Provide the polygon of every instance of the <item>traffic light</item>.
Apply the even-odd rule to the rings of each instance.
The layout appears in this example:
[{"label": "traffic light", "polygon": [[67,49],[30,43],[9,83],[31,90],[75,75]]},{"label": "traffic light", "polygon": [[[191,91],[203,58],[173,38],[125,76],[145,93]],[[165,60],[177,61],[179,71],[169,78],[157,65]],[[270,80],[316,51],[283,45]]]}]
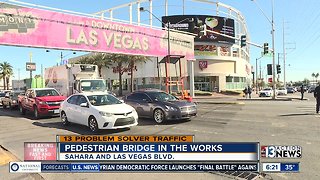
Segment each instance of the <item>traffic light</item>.
[{"label": "traffic light", "polygon": [[277,74],[280,74],[281,72],[281,67],[278,63],[277,68]]},{"label": "traffic light", "polygon": [[267,73],[268,75],[272,75],[272,64],[267,64]]},{"label": "traffic light", "polygon": [[269,49],[268,44],[269,43],[264,43],[264,54],[268,54]]},{"label": "traffic light", "polygon": [[240,42],[241,42],[240,45],[241,43],[241,48],[245,46],[246,46],[246,35],[241,35]]}]

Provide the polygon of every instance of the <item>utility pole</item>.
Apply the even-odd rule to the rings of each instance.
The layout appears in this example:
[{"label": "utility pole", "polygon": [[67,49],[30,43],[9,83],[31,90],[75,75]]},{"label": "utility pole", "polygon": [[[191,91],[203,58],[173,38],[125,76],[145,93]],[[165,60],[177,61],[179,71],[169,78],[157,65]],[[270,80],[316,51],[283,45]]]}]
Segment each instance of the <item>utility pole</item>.
[{"label": "utility pole", "polygon": [[20,91],[20,68],[18,68],[18,91]]},{"label": "utility pole", "polygon": [[44,82],[43,71],[43,64],[41,64],[41,88],[43,88],[44,87],[43,82]]},{"label": "utility pole", "polygon": [[[30,52],[29,56],[29,60],[31,64],[32,62],[32,52]],[[30,80],[32,80],[32,71],[30,69]]]},{"label": "utility pole", "polygon": [[[60,65],[62,63],[63,59],[63,54],[61,50],[60,59]],[[57,65],[58,66],[59,66],[58,62]]]},{"label": "utility pole", "polygon": [[285,44],[285,34],[284,19],[283,21],[283,70],[284,88],[286,88],[286,59]]},{"label": "utility pole", "polygon": [[[280,53],[278,53],[278,64],[276,65],[280,65]],[[279,83],[280,79],[280,73],[278,73],[278,78],[277,80]]]},{"label": "utility pole", "polygon": [[272,40],[273,58],[272,65],[273,63],[273,94],[272,99],[276,99],[276,84],[275,77],[276,79],[275,71],[276,73],[275,68],[276,68],[275,65],[275,35],[274,20],[274,0],[272,0],[272,24],[271,22],[272,26]]}]

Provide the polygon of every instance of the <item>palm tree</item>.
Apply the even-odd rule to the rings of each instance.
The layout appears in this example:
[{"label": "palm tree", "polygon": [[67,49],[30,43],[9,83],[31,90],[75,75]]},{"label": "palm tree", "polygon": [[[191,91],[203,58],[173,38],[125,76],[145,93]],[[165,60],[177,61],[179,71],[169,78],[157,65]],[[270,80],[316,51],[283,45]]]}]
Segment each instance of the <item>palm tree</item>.
[{"label": "palm tree", "polygon": [[111,64],[111,55],[106,53],[93,53],[92,55],[84,56],[79,59],[77,63],[86,64],[92,64],[97,65],[99,74],[99,77],[102,77],[102,67],[109,67]]},{"label": "palm tree", "polygon": [[315,77],[315,72],[314,74],[313,72],[311,76],[313,77],[313,82]]},{"label": "palm tree", "polygon": [[118,91],[119,96],[122,96],[123,95],[122,86],[122,76],[124,72],[124,68],[123,65],[129,63],[131,60],[131,56],[122,54],[113,54],[110,56],[113,62],[116,63],[117,63],[117,67],[116,67],[118,72],[119,78],[119,93]]},{"label": "palm tree", "polygon": [[316,78],[316,83],[317,81],[318,76],[319,78],[319,73],[316,73],[314,77]]},{"label": "palm tree", "polygon": [[144,63],[148,60],[150,60],[150,58],[145,56],[135,55],[136,56],[131,56],[131,59],[129,63],[130,73],[130,81],[131,85],[130,90],[132,93],[134,90],[134,68],[136,64],[140,63]]},{"label": "palm tree", "polygon": [[8,91],[9,87],[9,82],[10,76],[14,75],[13,74],[13,70],[11,65],[7,62],[2,62],[4,63],[0,63],[0,70],[1,76],[3,80],[4,91],[6,88]]}]

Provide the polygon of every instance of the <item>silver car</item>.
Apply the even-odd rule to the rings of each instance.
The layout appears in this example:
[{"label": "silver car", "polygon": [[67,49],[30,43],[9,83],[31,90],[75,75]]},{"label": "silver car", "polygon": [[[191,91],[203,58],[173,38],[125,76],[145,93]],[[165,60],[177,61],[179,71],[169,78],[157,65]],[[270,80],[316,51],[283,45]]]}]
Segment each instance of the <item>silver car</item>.
[{"label": "silver car", "polygon": [[165,121],[170,120],[174,120],[189,119],[192,117],[196,116],[197,112],[197,107],[195,103],[183,100],[180,100],[173,96],[163,91],[151,89],[153,90],[140,90],[132,93],[124,97],[124,101],[135,108],[139,116],[139,117],[143,117],[152,118],[159,124]]}]

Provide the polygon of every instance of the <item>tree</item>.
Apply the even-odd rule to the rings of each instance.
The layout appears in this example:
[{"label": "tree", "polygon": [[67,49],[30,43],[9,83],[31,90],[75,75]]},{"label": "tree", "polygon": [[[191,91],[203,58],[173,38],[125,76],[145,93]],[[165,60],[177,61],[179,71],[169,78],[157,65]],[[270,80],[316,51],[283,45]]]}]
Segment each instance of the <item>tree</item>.
[{"label": "tree", "polygon": [[131,56],[130,63],[129,61],[130,75],[130,84],[131,82],[130,91],[133,92],[134,90],[134,69],[136,64],[140,63],[144,63],[148,60],[150,60],[150,58],[145,56],[135,55],[136,56]]},{"label": "tree", "polygon": [[93,54],[81,57],[78,61],[77,63],[84,64],[90,64],[97,65],[99,74],[99,77],[102,77],[102,67],[108,67],[110,66],[112,61],[111,60],[111,54],[105,53],[93,53]]},{"label": "tree", "polygon": [[316,83],[317,81],[318,76],[319,78],[319,73],[317,73],[313,76],[316,78]]},{"label": "tree", "polygon": [[301,82],[305,85],[309,85],[310,83],[310,82],[307,78],[303,78],[305,79]]},{"label": "tree", "polygon": [[9,87],[9,84],[10,76],[14,75],[13,74],[13,70],[11,65],[7,62],[2,62],[4,63],[0,63],[0,71],[1,77],[3,80],[4,91],[6,88],[8,91]]},{"label": "tree", "polygon": [[313,74],[311,75],[314,81],[315,76],[315,73],[311,73]]},{"label": "tree", "polygon": [[118,95],[121,96],[123,95],[122,86],[122,76],[124,72],[124,68],[123,65],[129,63],[131,59],[131,56],[127,55],[119,54],[115,54],[111,55],[111,58],[114,63],[117,63],[117,67],[116,67],[119,77],[119,90]]}]

